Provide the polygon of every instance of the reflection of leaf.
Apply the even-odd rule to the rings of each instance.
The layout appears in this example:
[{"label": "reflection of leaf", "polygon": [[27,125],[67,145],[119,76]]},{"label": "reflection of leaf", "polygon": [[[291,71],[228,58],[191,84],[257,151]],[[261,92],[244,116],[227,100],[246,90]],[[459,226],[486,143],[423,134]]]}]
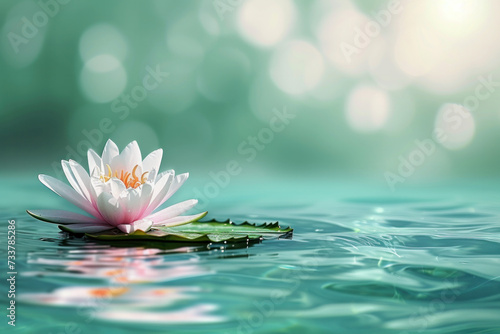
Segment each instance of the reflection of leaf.
[{"label": "reflection of leaf", "polygon": [[[85,235],[89,237],[100,240],[116,241],[125,240],[129,241],[158,242],[174,242],[197,243],[231,243],[257,241],[264,239],[275,238],[291,238],[294,230],[289,227],[285,228],[281,228],[278,223],[265,223],[261,225],[252,224],[247,222],[240,224],[235,224],[229,220],[223,222],[213,220],[204,222],[199,221],[179,226],[171,227],[160,227],[154,228],[147,232],[139,231],[129,234],[125,234],[117,229]],[[59,225],[61,230],[71,232],[65,226]]]}]

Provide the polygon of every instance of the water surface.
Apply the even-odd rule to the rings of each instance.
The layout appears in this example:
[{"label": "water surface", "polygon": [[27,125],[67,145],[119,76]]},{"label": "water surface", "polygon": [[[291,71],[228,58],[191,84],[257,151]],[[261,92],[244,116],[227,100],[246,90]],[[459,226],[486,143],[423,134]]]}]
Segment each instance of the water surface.
[{"label": "water surface", "polygon": [[[329,197],[329,189],[318,184],[316,194],[297,187],[291,195],[290,189],[274,190],[273,195],[262,196],[258,187],[249,186],[238,196],[222,196],[211,201],[209,218],[257,222],[280,221],[281,225],[294,227],[295,232],[292,240],[267,240],[259,244],[193,246],[169,245],[161,248],[142,248],[125,244],[112,246],[67,236],[54,225],[36,221],[24,213],[25,208],[71,208],[45,188],[28,181],[21,190],[13,190],[8,197],[3,193],[1,237],[5,245],[8,219],[16,220],[16,333],[127,333],[131,332],[274,333],[500,333],[500,202],[496,193],[449,190],[443,191],[417,191],[408,196],[393,193],[385,196],[339,191]],[[9,302],[3,291],[0,300],[4,306]],[[7,273],[6,261],[2,261],[2,272]],[[1,327],[8,328],[4,317]]]}]

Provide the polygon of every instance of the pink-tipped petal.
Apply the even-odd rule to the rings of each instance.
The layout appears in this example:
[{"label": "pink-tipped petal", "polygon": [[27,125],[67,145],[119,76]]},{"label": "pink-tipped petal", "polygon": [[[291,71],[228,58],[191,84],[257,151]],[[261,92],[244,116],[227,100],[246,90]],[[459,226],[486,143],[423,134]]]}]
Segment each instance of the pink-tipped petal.
[{"label": "pink-tipped petal", "polygon": [[97,203],[98,207],[101,214],[105,221],[114,226],[118,225],[123,223],[123,219],[125,214],[125,210],[120,206],[119,200],[113,197],[110,193],[105,192],[98,196]]},{"label": "pink-tipped petal", "polygon": [[129,188],[121,195],[119,199],[120,205],[124,211],[123,224],[129,224],[136,220],[140,213],[142,209],[141,202],[141,195],[142,189],[136,188],[138,189]]},{"label": "pink-tipped petal", "polygon": [[148,218],[155,222],[165,221],[165,220],[176,217],[182,214],[195,206],[199,202],[195,198],[190,200],[184,201],[171,206],[166,208],[151,215]]},{"label": "pink-tipped petal", "polygon": [[157,227],[162,226],[169,227],[181,225],[190,223],[196,221],[197,221],[202,218],[208,213],[204,212],[199,214],[187,216],[179,216],[162,221],[160,221],[156,222],[152,225]]},{"label": "pink-tipped petal", "polygon": [[142,219],[140,220],[134,221],[133,223],[129,224],[123,224],[116,226],[119,229],[123,232],[129,234],[139,230],[146,232],[152,227],[153,223],[151,220],[146,219]]},{"label": "pink-tipped petal", "polygon": [[98,225],[100,224],[104,225],[105,223],[95,218],[68,211],[60,210],[27,210],[27,213],[33,217],[40,220],[52,223],[61,224],[94,224]]},{"label": "pink-tipped petal", "polygon": [[130,188],[120,196],[120,203],[121,207],[125,210],[124,222],[129,223],[144,217],[143,213],[147,207],[150,201],[151,196],[153,191],[153,187],[150,183],[146,183],[136,188]]},{"label": "pink-tipped petal", "polygon": [[72,188],[67,185],[61,181],[49,176],[41,174],[38,179],[46,186],[60,196],[64,198],[70,202],[93,216],[99,218],[100,216],[98,211],[94,208],[90,202]]}]

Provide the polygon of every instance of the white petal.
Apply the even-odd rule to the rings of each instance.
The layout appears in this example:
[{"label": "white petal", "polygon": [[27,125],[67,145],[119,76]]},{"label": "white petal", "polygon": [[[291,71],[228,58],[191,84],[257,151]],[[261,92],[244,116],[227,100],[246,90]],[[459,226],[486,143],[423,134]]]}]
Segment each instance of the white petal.
[{"label": "white petal", "polygon": [[152,227],[153,223],[151,220],[146,219],[142,219],[136,221],[131,224],[122,224],[117,226],[121,231],[128,234],[140,230],[144,232],[146,232]]},{"label": "white petal", "polygon": [[163,153],[163,149],[159,149],[152,152],[144,159],[142,163],[143,171],[146,171],[159,170]]},{"label": "white petal", "polygon": [[164,175],[171,174],[175,176],[175,172],[172,168],[171,170],[169,170],[162,172],[158,174],[157,175],[155,179],[155,183],[156,183],[163,178]]},{"label": "white petal", "polygon": [[181,225],[196,221],[204,217],[207,213],[207,211],[202,213],[194,215],[186,216],[179,216],[162,221],[156,222],[152,225],[155,226],[164,226],[169,227]]},{"label": "white petal", "polygon": [[96,167],[93,174],[94,176],[90,177],[90,184],[89,189],[91,200],[92,205],[96,210],[99,214],[99,218],[104,221],[105,220],[100,213],[98,208],[97,201],[98,196],[103,192],[110,192],[110,186],[109,182],[107,183],[102,182],[102,181],[98,175],[100,175],[99,169],[100,168]]},{"label": "white petal", "polygon": [[189,199],[191,200],[184,201],[171,206],[166,208],[151,215],[147,217],[155,222],[163,221],[172,218],[176,217],[194,207],[199,201],[195,199]]},{"label": "white petal", "polygon": [[114,226],[118,225],[123,223],[124,211],[121,207],[118,199],[114,198],[112,194],[106,192],[102,192],[99,196],[97,200],[97,204],[100,212],[105,221]]},{"label": "white petal", "polygon": [[97,218],[100,218],[99,212],[94,208],[90,202],[72,188],[60,181],[50,176],[44,175],[39,175],[39,180],[46,186],[57,194],[88,213]]},{"label": "white petal", "polygon": [[127,189],[123,182],[119,179],[117,178],[113,178],[108,181],[110,185],[112,194],[115,198],[119,198],[122,193],[123,192]]},{"label": "white petal", "polygon": [[91,172],[90,175],[91,178],[96,178],[100,179],[101,175],[101,170],[100,168],[96,166]]},{"label": "white petal", "polygon": [[81,224],[74,224],[70,225],[59,225],[59,228],[64,231],[67,231],[75,233],[95,233],[104,231],[109,230],[113,228],[113,226],[109,225],[101,225]]},{"label": "white petal", "polygon": [[102,160],[99,156],[94,150],[90,149],[89,149],[87,153],[88,158],[89,172],[93,172],[97,166],[101,171],[104,167],[102,164]]},{"label": "white petal", "polygon": [[174,179],[173,174],[165,173],[161,173],[161,178],[155,183],[152,196],[151,195],[151,200],[147,209],[145,210],[144,215],[148,215],[156,209],[160,205],[162,200],[167,194],[172,183]]},{"label": "white petal", "polygon": [[117,156],[113,158],[110,165],[113,171],[120,171],[122,170],[131,172],[133,168],[137,165],[141,166],[141,172],[142,170],[142,158],[141,154],[140,149],[136,141],[133,141],[127,145],[123,151]]},{"label": "white petal", "polygon": [[[147,175],[147,181],[153,183],[154,183],[157,177],[157,171],[156,169],[152,169],[152,171],[151,169]],[[147,171],[146,169],[145,171]]]},{"label": "white petal", "polygon": [[104,168],[106,164],[111,164],[113,158],[114,158],[119,155],[119,150],[116,144],[110,139],[109,138],[104,148],[102,156],[102,164]]},{"label": "white petal", "polygon": [[153,190],[152,184],[146,183],[135,189],[130,188],[124,193],[120,197],[120,204],[125,213],[124,216],[124,221],[128,223],[132,222],[141,218],[144,216],[143,214],[147,207],[150,201]]},{"label": "white petal", "polygon": [[140,203],[141,209],[136,218],[137,220],[141,217],[145,217],[147,215],[146,213],[152,198],[154,190],[154,186],[150,183],[146,183],[139,187],[142,188]]},{"label": "white petal", "polygon": [[33,217],[40,220],[52,223],[63,224],[70,224],[81,223],[94,224],[99,225],[107,224],[95,218],[68,211],[60,210],[27,210],[27,213]]},{"label": "white petal", "polygon": [[158,203],[155,208],[151,209],[154,210],[160,206],[168,200],[182,185],[188,178],[189,177],[189,173],[185,173],[179,175],[174,178],[171,185],[168,190],[168,191]]},{"label": "white petal", "polygon": [[93,200],[95,199],[95,206],[97,203],[97,198],[104,192],[110,193],[111,191],[111,184],[108,179],[108,182],[104,182],[98,177],[92,176],[91,179],[91,189],[90,189]]},{"label": "white petal", "polygon": [[82,193],[89,201],[93,201],[92,200],[90,192],[90,178],[88,174],[82,166],[78,163],[76,161],[70,160],[69,165],[74,176],[76,180],[77,181]]},{"label": "white petal", "polygon": [[123,192],[119,199],[120,205],[124,213],[123,224],[129,224],[136,220],[136,217],[138,217],[141,210],[142,210],[141,201],[141,189],[137,188],[137,189],[129,188],[124,192]]},{"label": "white petal", "polygon": [[71,169],[69,161],[63,160],[62,159],[61,163],[63,171],[68,181],[75,191],[82,196],[84,196],[79,184],[74,175]]}]

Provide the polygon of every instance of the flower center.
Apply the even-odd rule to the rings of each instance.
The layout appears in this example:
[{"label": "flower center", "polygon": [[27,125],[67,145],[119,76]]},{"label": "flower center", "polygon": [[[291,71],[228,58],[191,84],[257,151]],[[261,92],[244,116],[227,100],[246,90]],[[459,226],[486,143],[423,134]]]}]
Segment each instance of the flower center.
[{"label": "flower center", "polygon": [[112,178],[117,178],[122,181],[127,188],[136,188],[145,183],[147,179],[146,175],[150,172],[144,172],[139,178],[136,174],[137,169],[138,165],[134,167],[131,173],[123,170],[120,171],[116,170],[113,172],[109,164],[105,164],[108,170],[108,175],[101,175],[100,178],[103,182],[106,182]]}]

